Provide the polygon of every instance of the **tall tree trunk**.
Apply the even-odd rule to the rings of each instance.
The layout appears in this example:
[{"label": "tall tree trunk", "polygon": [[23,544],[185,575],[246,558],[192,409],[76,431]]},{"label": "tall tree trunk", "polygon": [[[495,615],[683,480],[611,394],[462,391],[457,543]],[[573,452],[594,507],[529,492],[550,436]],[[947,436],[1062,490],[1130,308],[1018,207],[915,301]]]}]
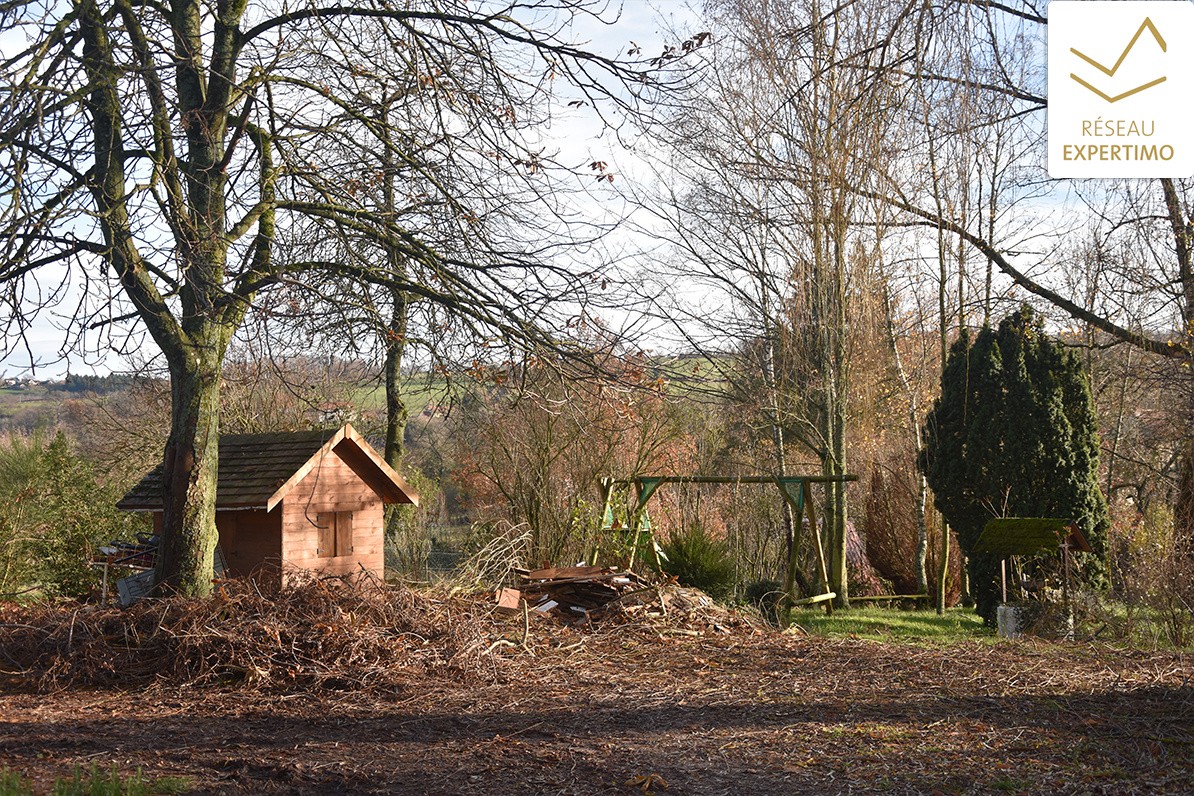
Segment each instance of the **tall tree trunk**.
[{"label": "tall tree trunk", "polygon": [[[219,304],[227,298],[222,285],[226,256],[224,196],[225,176],[221,167],[226,123],[224,102],[233,73],[231,63],[220,61],[222,80],[206,99],[195,62],[180,57],[175,68],[179,102],[194,121],[187,126],[186,221],[175,230],[176,255],[184,264],[185,279],[179,291],[180,318],[159,293],[135,239],[127,194],[129,179],[125,172],[124,111],[118,87],[122,77],[104,15],[95,0],[84,0],[76,5],[83,39],[84,65],[90,79],[87,106],[91,118],[94,158],[90,188],[112,266],[151,336],[165,354],[170,368],[172,404],[171,432],[163,456],[163,521],[155,574],[157,591],[190,595],[210,594],[214,550],[218,540],[215,519],[218,459],[220,370],[228,341],[243,312],[243,305]],[[198,2],[179,3],[174,15],[179,52],[202,52]],[[181,184],[173,181],[169,196],[176,213],[183,204]],[[229,29],[219,24],[213,38],[217,51],[229,42]]]},{"label": "tall tree trunk", "polygon": [[[948,277],[944,230],[938,226],[939,288],[938,297],[939,320],[940,324],[939,335],[941,370],[943,374],[948,354],[948,333],[949,319],[947,309],[947,283]],[[950,549],[949,528],[945,516],[941,514],[940,530],[941,534],[937,579],[936,610],[939,615],[944,615],[946,604],[947,586]],[[940,193],[934,178],[934,193],[937,198],[938,207],[941,207]]]},{"label": "tall tree trunk", "polygon": [[[908,415],[909,429],[917,456],[923,448],[922,432],[919,418],[919,403],[903,365],[898,346],[894,320],[895,306],[888,281],[881,252],[877,256],[884,295],[886,318],[885,328],[888,346],[898,380],[909,401]],[[917,592],[927,595],[929,591],[927,573],[927,558],[929,539],[926,517],[927,495],[927,482],[924,473],[916,466],[917,495],[914,508],[917,533],[917,544],[913,562],[917,583]]]},{"label": "tall tree trunk", "polygon": [[[767,252],[768,240],[765,233],[758,242],[760,263],[757,273],[759,286],[759,306],[763,338],[765,342],[763,369],[764,385],[767,391],[765,412],[771,435],[775,458],[776,476],[787,477],[787,454],[782,415],[779,378],[776,365],[776,343],[779,332],[771,314],[782,305],[781,301],[772,302],[767,263]],[[793,510],[788,500],[784,499],[781,507],[784,529],[784,544],[787,557],[784,571],[791,574],[805,596],[813,596],[807,577],[798,565],[798,559],[803,528],[797,526]],[[765,231],[770,227],[771,220],[766,214],[763,220]]]},{"label": "tall tree trunk", "polygon": [[[947,303],[949,272],[944,224],[937,223],[937,251],[939,272],[938,301],[940,361],[943,374],[948,353],[948,337],[949,319]],[[942,515],[936,605],[938,614],[944,614],[949,554],[949,529]],[[941,173],[935,148],[930,146],[927,151],[933,201],[938,218],[942,219],[946,217]],[[931,101],[925,92],[926,84],[919,82],[921,119],[926,134],[931,135],[933,128],[930,118]],[[927,33],[923,26],[926,20],[931,17],[931,12],[919,20],[916,33],[917,70],[924,68],[919,59],[926,53],[925,42]]]},{"label": "tall tree trunk", "polygon": [[961,560],[961,564],[959,572],[961,596],[960,597],[961,605],[967,608],[972,608],[976,604],[971,589],[971,584],[969,572],[969,559],[962,551]]},{"label": "tall tree trunk", "polygon": [[399,291],[394,289],[391,293],[392,304],[390,322],[386,331],[386,339],[384,369],[385,373],[386,419],[385,459],[393,468],[398,469],[405,451],[404,436],[409,415],[402,387],[402,368],[405,349],[405,339],[407,323],[406,297]]},{"label": "tall tree trunk", "polygon": [[[408,317],[408,298],[405,292],[391,284],[388,290],[391,313],[385,333],[385,356],[384,365],[386,416],[385,461],[396,470],[400,469],[405,450],[404,437],[409,415],[402,387],[402,368],[405,351]],[[392,223],[396,214],[395,187],[396,172],[390,143],[387,139],[381,148],[383,179],[383,210]],[[405,274],[405,265],[397,245],[392,242],[387,251],[388,276],[395,281]],[[386,527],[388,535],[393,536],[400,532],[402,506],[395,504],[386,507]],[[384,102],[380,112],[381,130],[384,135],[389,136],[388,110]]]},{"label": "tall tree trunk", "polygon": [[[157,573],[157,590],[195,596],[211,593],[214,549],[219,540],[215,522],[220,416],[220,377],[226,349],[246,310],[247,296],[229,300],[225,283],[228,247],[226,141],[229,108],[236,80],[237,24],[246,7],[242,1],[225,4],[210,33],[203,31],[201,4],[195,0],[178,0],[173,7],[175,40],[180,54],[174,70],[186,141],[185,185],[188,203],[187,224],[175,233],[175,243],[186,277],[179,290],[182,333],[173,339],[154,336],[168,358],[171,373],[172,407],[171,433],[165,453],[163,535]],[[263,198],[269,194],[268,182],[262,182]],[[203,64],[203,52],[211,52],[209,63]],[[254,257],[268,256],[268,246]]]},{"label": "tall tree trunk", "polygon": [[[929,592],[927,573],[927,560],[929,539],[926,512],[928,491],[926,477],[917,467],[917,489],[914,513],[917,530],[917,543],[914,561],[918,593],[926,595],[924,604],[927,608],[927,596]],[[916,410],[912,409],[910,413],[916,430],[915,434],[918,453],[923,446]]]},{"label": "tall tree trunk", "polygon": [[192,349],[191,356],[170,362],[172,407],[171,431],[164,455],[163,491],[164,511],[156,574],[159,593],[201,596],[211,593],[214,552],[219,540],[215,519],[218,471],[220,372],[225,347],[223,330],[213,329],[208,332],[213,339],[209,345]]},{"label": "tall tree trunk", "polygon": [[1172,232],[1180,282],[1183,290],[1182,320],[1183,324],[1181,343],[1184,347],[1185,359],[1184,385],[1186,393],[1184,403],[1187,409],[1182,436],[1175,511],[1175,548],[1194,555],[1194,219],[1188,218],[1173,180],[1161,179],[1161,186]]},{"label": "tall tree trunk", "polygon": [[[849,609],[848,554],[848,511],[844,482],[837,481],[827,483],[825,521],[831,551],[830,572],[831,590],[836,593],[835,606]],[[845,473],[845,402],[840,398],[834,403],[832,411],[833,419],[830,434],[830,454],[825,460],[823,470],[827,475],[840,476]]]},{"label": "tall tree trunk", "polygon": [[[1178,478],[1174,517],[1174,551],[1180,555],[1194,557],[1194,371],[1194,360],[1189,360],[1184,376],[1186,393],[1185,404],[1187,408],[1178,467]],[[1194,338],[1194,321],[1192,321],[1186,339]]]},{"label": "tall tree trunk", "polygon": [[[787,476],[787,457],[781,417],[775,358],[775,329],[767,318],[768,308],[765,301],[763,305],[766,346],[764,373],[765,384],[769,393],[767,410],[776,462],[776,474],[780,477]],[[797,562],[803,529],[797,526],[792,508],[787,499],[782,501],[782,507],[785,536],[785,546],[788,558],[786,572],[790,572],[806,597],[813,595],[808,580]]]},{"label": "tall tree trunk", "polygon": [[1108,453],[1105,494],[1109,502],[1113,498],[1115,469],[1119,446],[1123,430],[1123,426],[1126,409],[1126,392],[1132,365],[1132,348],[1127,348],[1126,359],[1121,380],[1116,417]]},{"label": "tall tree trunk", "polygon": [[[828,474],[838,476],[846,475],[846,428],[848,420],[848,341],[849,331],[846,310],[846,251],[849,222],[846,197],[839,186],[830,209],[832,244],[832,270],[829,274],[828,306],[826,314],[829,371],[826,375],[828,384],[827,415],[831,418],[826,443],[828,447]],[[848,506],[844,482],[831,482],[827,491],[826,521],[832,530],[832,590],[836,592],[835,604],[841,608],[849,608],[848,556]],[[839,175],[838,186],[845,184]]]},{"label": "tall tree trunk", "polygon": [[[1183,449],[1179,472],[1175,518],[1175,550],[1185,555],[1194,555],[1194,442],[1188,433],[1183,442]],[[1190,411],[1194,411],[1194,401],[1191,400]]]},{"label": "tall tree trunk", "polygon": [[948,590],[950,545],[950,528],[943,515],[940,524],[942,533],[940,552],[941,559],[938,567],[937,580],[936,610],[939,615],[944,615]]},{"label": "tall tree trunk", "polygon": [[[387,463],[396,470],[400,469],[405,451],[404,437],[409,415],[402,387],[402,370],[407,322],[407,299],[401,291],[394,288],[391,292],[391,317],[386,332],[384,371],[385,379],[386,429],[384,457]],[[401,532],[401,518],[405,507],[398,504],[391,504],[384,510],[387,536],[393,538]]]}]

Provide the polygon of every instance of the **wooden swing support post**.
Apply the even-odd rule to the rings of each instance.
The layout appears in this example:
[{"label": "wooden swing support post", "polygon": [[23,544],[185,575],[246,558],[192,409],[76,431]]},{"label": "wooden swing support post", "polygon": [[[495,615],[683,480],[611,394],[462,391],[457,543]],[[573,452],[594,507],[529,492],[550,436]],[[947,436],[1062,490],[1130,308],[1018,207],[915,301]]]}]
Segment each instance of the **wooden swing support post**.
[{"label": "wooden swing support post", "polygon": [[[785,613],[790,618],[791,609],[796,606],[824,603],[828,615],[833,613],[832,601],[837,595],[829,589],[828,568],[820,532],[817,525],[811,489],[812,483],[831,483],[857,481],[857,475],[762,476],[643,476],[627,479],[602,479],[604,508],[603,531],[627,530],[633,540],[630,554],[632,566],[640,551],[656,553],[654,562],[657,569],[661,567],[645,504],[662,484],[775,484],[786,502],[792,507],[794,514],[793,534],[788,544],[784,589]],[[807,514],[818,560],[821,594],[798,600],[795,589],[800,536],[805,514]],[[635,503],[628,518],[628,528],[615,527],[612,500],[616,486],[633,486],[635,490]],[[595,563],[600,550],[595,548],[593,558]]]}]

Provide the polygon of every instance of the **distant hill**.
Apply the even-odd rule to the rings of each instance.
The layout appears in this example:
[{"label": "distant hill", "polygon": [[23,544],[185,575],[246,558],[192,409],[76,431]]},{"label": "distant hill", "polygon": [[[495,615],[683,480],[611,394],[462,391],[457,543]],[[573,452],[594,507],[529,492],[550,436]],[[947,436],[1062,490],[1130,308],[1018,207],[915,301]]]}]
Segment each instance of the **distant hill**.
[{"label": "distant hill", "polygon": [[128,388],[138,379],[146,377],[127,373],[114,373],[102,376],[68,374],[62,382],[52,383],[47,383],[47,387],[51,390],[58,390],[70,393],[82,393],[86,392],[100,394],[118,391]]}]

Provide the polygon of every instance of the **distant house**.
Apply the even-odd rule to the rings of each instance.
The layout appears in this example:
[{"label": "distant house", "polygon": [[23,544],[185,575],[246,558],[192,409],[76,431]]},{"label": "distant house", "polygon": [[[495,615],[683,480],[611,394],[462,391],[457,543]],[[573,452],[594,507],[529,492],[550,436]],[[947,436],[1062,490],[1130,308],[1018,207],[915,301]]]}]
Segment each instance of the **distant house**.
[{"label": "distant house", "polygon": [[357,413],[355,406],[350,402],[342,401],[322,403],[314,409],[320,425],[341,425],[356,419]]},{"label": "distant house", "polygon": [[[224,436],[220,437],[216,522],[227,574],[280,582],[303,570],[345,575],[363,569],[384,578],[384,532],[383,503],[418,503],[418,496],[350,424],[335,430]],[[162,466],[148,473],[116,506],[122,510],[154,513],[155,531],[162,528]]]},{"label": "distant house", "polygon": [[424,409],[422,415],[429,418],[437,417],[445,417],[449,414],[451,407],[447,404],[440,404],[428,403]]}]

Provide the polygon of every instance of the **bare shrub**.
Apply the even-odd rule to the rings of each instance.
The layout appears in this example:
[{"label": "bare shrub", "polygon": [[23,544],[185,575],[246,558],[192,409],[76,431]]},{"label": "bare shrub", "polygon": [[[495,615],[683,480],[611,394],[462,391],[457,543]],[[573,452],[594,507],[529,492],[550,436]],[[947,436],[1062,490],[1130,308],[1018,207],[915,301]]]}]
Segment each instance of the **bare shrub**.
[{"label": "bare shrub", "polygon": [[916,592],[917,580],[914,565],[917,542],[917,531],[914,511],[915,487],[904,468],[889,466],[885,461],[872,465],[865,503],[865,509],[860,530],[866,544],[867,557],[879,575],[890,582],[897,594],[911,594]]},{"label": "bare shrub", "polygon": [[[896,594],[912,594],[917,592],[915,561],[918,533],[915,510],[917,495],[916,475],[912,455],[900,453],[872,464],[860,530],[866,543],[867,558],[880,576],[890,582]],[[926,513],[929,533],[926,567],[930,594],[936,594],[940,541],[940,517],[928,507]],[[962,558],[956,536],[951,533],[949,576],[946,591],[946,605],[954,605],[959,601],[962,591]]]},{"label": "bare shrub", "polygon": [[451,592],[468,591],[495,587],[509,582],[513,569],[526,567],[532,550],[533,532],[526,524],[498,523],[494,525],[474,526],[473,537],[480,541],[480,547],[466,559],[451,578],[445,582]]},{"label": "bare shrub", "polygon": [[1126,604],[1124,614],[1107,623],[1120,625],[1115,629],[1121,637],[1130,638],[1149,633],[1149,625],[1160,641],[1175,647],[1194,646],[1194,556],[1180,544],[1175,534],[1172,510],[1157,501],[1142,515],[1127,507],[1120,506],[1113,516],[1111,555],[1112,572],[1117,592]]}]

